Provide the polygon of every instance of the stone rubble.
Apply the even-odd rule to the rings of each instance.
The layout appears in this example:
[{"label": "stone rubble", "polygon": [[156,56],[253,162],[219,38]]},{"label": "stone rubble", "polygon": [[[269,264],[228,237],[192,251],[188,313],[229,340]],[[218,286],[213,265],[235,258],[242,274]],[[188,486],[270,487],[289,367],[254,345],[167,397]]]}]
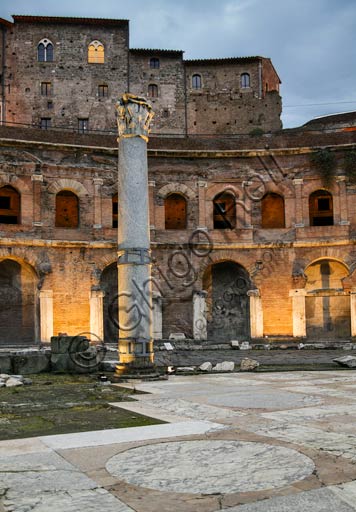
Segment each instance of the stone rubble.
[{"label": "stone rubble", "polygon": [[252,371],[259,367],[260,365],[260,363],[256,360],[248,358],[243,358],[240,364],[240,371]]},{"label": "stone rubble", "polygon": [[29,385],[33,384],[31,379],[25,378],[21,375],[11,375],[2,373],[1,375],[0,373],[0,388],[6,387],[10,388],[11,387],[16,387],[25,385]]},{"label": "stone rubble", "polygon": [[221,363],[217,363],[212,369],[212,371],[219,372],[230,372],[234,371],[235,365],[235,363],[231,361],[225,361]]},{"label": "stone rubble", "polygon": [[337,363],[341,366],[345,367],[352,368],[356,367],[356,357],[352,356],[344,356],[342,357],[341,357],[333,359],[333,361]]},{"label": "stone rubble", "polygon": [[211,362],[205,362],[199,366],[199,370],[204,372],[208,372],[212,371],[213,366]]}]

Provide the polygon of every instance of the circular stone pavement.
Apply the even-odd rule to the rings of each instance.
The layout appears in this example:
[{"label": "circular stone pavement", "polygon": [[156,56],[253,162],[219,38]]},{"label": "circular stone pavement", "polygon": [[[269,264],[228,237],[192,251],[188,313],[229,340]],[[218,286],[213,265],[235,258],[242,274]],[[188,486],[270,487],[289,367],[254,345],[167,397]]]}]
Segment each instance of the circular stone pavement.
[{"label": "circular stone pavement", "polygon": [[107,462],[106,469],[114,476],[130,484],[163,491],[200,494],[248,492],[282,487],[303,479],[311,475],[315,467],[313,461],[309,458],[292,449],[260,443],[226,440],[198,440],[192,441],[169,442],[143,446],[128,450],[113,457]]}]

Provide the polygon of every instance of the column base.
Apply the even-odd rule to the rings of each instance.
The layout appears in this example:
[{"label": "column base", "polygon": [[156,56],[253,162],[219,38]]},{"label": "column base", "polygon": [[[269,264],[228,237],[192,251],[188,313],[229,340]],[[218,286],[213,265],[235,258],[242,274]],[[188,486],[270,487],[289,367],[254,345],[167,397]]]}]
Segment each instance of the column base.
[{"label": "column base", "polygon": [[130,379],[135,379],[146,380],[157,379],[161,377],[161,373],[159,373],[157,369],[153,363],[145,361],[134,361],[130,363],[117,364],[113,380],[116,381]]}]

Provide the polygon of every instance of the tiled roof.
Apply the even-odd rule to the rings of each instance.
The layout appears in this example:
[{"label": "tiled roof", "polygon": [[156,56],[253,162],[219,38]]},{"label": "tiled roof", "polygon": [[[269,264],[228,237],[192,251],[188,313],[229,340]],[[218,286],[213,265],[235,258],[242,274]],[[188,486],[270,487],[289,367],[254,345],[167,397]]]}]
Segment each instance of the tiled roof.
[{"label": "tiled roof", "polygon": [[52,23],[61,24],[65,23],[72,24],[104,25],[125,25],[129,23],[129,21],[125,19],[117,19],[95,18],[69,17],[38,16],[26,15],[11,15],[16,23],[26,22],[29,23],[35,22],[36,23]]},{"label": "tiled roof", "polygon": [[159,54],[163,54],[170,55],[168,54],[176,55],[180,55],[184,53],[184,51],[182,50],[161,49],[141,48],[131,48],[130,51],[131,53],[138,54],[150,55]]},{"label": "tiled roof", "polygon": [[184,60],[184,63],[190,65],[190,64],[194,65],[199,64],[215,64],[224,63],[228,64],[252,62],[259,61],[264,58],[260,56],[248,56],[246,57],[234,57],[220,58],[198,59],[190,59]]}]

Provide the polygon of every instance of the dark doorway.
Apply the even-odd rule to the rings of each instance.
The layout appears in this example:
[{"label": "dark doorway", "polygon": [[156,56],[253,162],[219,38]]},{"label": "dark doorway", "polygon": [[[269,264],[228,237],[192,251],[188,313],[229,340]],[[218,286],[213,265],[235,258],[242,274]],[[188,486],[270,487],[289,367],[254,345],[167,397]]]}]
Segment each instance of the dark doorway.
[{"label": "dark doorway", "polygon": [[15,261],[7,259],[0,262],[0,345],[32,345],[35,341],[36,309],[36,292],[35,279],[31,270]]},{"label": "dark doorway", "polygon": [[118,275],[117,264],[113,263],[104,269],[101,276],[100,285],[105,294],[103,302],[104,312],[104,341],[107,343],[118,343],[118,330],[117,326],[118,314],[118,305],[117,301],[118,287]]},{"label": "dark doorway", "polygon": [[249,276],[245,269],[240,265],[230,261],[214,264],[205,277],[204,289],[208,291],[208,338],[218,341],[227,341],[235,339],[248,339],[250,335],[249,306],[249,298],[246,292],[251,288]]}]

